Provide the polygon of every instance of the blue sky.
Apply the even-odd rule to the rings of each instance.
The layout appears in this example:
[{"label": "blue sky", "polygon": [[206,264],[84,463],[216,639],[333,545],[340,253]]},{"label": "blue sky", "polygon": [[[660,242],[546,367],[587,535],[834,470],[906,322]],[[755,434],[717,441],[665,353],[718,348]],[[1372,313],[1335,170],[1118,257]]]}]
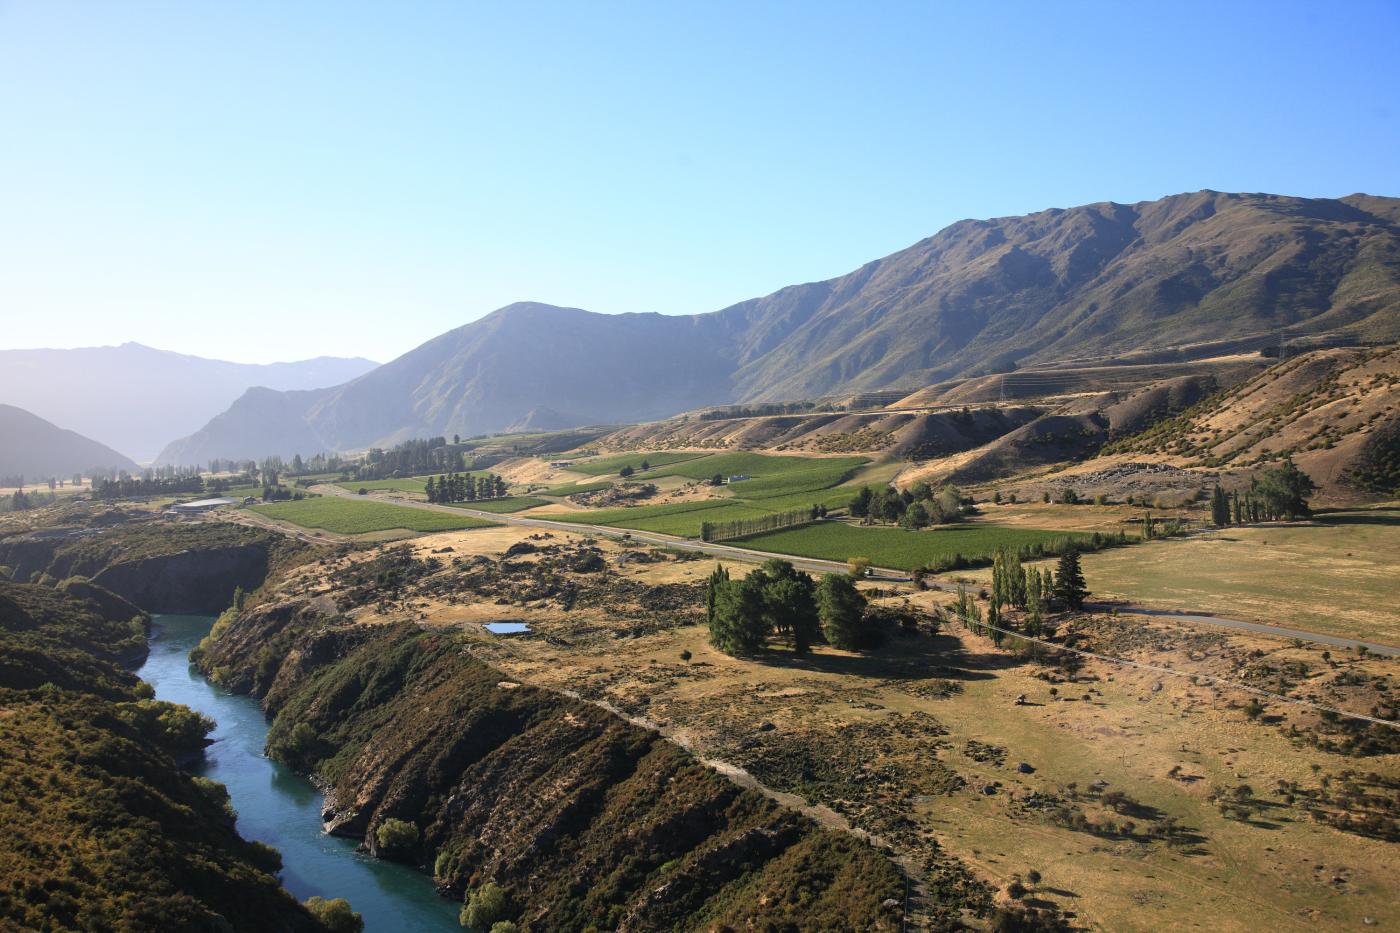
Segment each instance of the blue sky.
[{"label": "blue sky", "polygon": [[965,217],[990,217],[1105,200],[1129,202],[1203,188],[1325,196],[1400,192],[1400,3],[626,3],[0,2],[0,347],[79,346],[135,340],[164,348],[253,362],[335,353],[386,360],[512,300],[537,300],[604,311],[706,312],[789,284],[839,275]]}]

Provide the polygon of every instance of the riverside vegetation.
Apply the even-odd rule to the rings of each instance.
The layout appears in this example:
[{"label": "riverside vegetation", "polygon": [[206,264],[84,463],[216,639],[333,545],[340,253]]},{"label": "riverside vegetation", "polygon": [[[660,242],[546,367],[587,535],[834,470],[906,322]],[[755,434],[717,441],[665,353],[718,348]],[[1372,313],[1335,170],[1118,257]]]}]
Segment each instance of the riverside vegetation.
[{"label": "riverside vegetation", "polygon": [[119,597],[89,584],[65,592],[46,586],[0,581],[0,818],[7,828],[0,840],[0,926],[15,929],[76,930],[132,930],[219,929],[242,931],[324,931],[321,921],[282,889],[274,874],[282,868],[277,851],[239,838],[223,786],[182,772],[178,761],[200,752],[212,723],[183,707],[150,699],[150,689],[123,668],[145,651],[146,617]]}]

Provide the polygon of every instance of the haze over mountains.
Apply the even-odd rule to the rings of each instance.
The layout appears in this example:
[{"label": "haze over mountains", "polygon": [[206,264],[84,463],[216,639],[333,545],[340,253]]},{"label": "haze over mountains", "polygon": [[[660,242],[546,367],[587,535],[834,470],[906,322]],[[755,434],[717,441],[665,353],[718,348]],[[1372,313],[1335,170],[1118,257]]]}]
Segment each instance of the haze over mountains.
[{"label": "haze over mountains", "polygon": [[1156,351],[1188,356],[1276,345],[1281,337],[1325,334],[1366,341],[1400,339],[1400,199],[1359,195],[1333,200],[1204,191],[1130,205],[1103,203],[1024,216],[959,222],[912,246],[833,280],[794,286],[705,315],[605,314],[532,303],[513,304],[437,338],[341,386],[304,391],[251,390],[200,430],[162,450],[159,462],[192,464],[212,458],[356,449],[432,434],[476,434],[535,424],[545,427],[655,419],[700,406],[740,401],[790,400],[881,388],[916,388],[938,380],[1077,359],[1105,360]]},{"label": "haze over mountains", "polygon": [[67,479],[77,472],[89,476],[94,469],[137,470],[138,465],[119,452],[70,430],[66,430],[15,406],[0,403],[0,476],[9,477],[22,476],[27,484],[40,485],[52,477]]},{"label": "haze over mountains", "polygon": [[140,461],[151,461],[170,439],[195,431],[252,387],[263,386],[281,390],[309,389],[337,385],[364,373],[378,365],[367,359],[326,357],[274,364],[242,364],[176,353],[129,342],[116,346],[69,349],[32,349],[0,350],[0,402],[18,406],[66,429],[77,431]]}]

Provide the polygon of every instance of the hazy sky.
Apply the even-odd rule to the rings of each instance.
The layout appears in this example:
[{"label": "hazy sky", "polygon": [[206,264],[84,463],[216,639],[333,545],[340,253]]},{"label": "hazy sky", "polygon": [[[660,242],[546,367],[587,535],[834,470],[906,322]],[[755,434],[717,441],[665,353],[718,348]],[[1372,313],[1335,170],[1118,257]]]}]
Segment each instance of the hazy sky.
[{"label": "hazy sky", "polygon": [[249,362],[332,354],[386,359],[513,300],[537,300],[604,311],[704,312],[793,283],[839,275],[957,221],[1105,200],[1134,201],[1203,188],[1328,196],[1400,193],[1400,3],[1129,3],[506,3],[0,2],[0,347],[91,345],[127,341]]}]

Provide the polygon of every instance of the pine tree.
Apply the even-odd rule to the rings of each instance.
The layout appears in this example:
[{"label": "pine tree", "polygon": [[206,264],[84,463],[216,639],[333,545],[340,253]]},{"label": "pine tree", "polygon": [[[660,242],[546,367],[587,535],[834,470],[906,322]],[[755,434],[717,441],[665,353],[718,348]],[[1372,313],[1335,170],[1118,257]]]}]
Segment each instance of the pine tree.
[{"label": "pine tree", "polygon": [[711,644],[726,653],[738,656],[755,654],[763,648],[767,634],[765,606],[761,582],[751,576],[740,581],[726,580],[716,588],[709,626]]},{"label": "pine tree", "polygon": [[762,589],[768,630],[789,640],[796,653],[806,653],[821,634],[819,615],[816,599],[816,587],[810,575],[799,571],[788,561],[776,558],[767,561],[753,573]]},{"label": "pine tree", "polygon": [[817,587],[817,601],[820,624],[827,641],[839,648],[854,650],[863,646],[861,625],[866,605],[866,599],[856,586],[854,579],[847,574],[825,574]]},{"label": "pine tree", "polygon": [[1069,609],[1077,610],[1082,609],[1085,597],[1089,595],[1082,572],[1078,550],[1071,548],[1065,551],[1059,559],[1054,592],[1056,599]]},{"label": "pine tree", "polygon": [[428,503],[434,503],[438,502],[438,493],[434,478],[429,476],[425,484],[425,492]]},{"label": "pine tree", "polygon": [[1008,602],[1013,606],[1020,609],[1025,609],[1028,602],[1028,595],[1026,585],[1026,577],[1019,551],[1015,550],[1009,550],[1006,563],[1007,595]]},{"label": "pine tree", "polygon": [[717,589],[730,581],[728,570],[718,563],[715,569],[707,580],[706,597],[706,613],[707,623],[712,623],[714,619],[714,613]]},{"label": "pine tree", "polygon": [[1212,491],[1211,501],[1212,523],[1217,527],[1223,527],[1229,524],[1230,520],[1229,504],[1225,494],[1220,485],[1216,482]]},{"label": "pine tree", "polygon": [[1242,524],[1243,515],[1242,511],[1241,498],[1237,489],[1232,495],[1233,523],[1237,525]]}]

